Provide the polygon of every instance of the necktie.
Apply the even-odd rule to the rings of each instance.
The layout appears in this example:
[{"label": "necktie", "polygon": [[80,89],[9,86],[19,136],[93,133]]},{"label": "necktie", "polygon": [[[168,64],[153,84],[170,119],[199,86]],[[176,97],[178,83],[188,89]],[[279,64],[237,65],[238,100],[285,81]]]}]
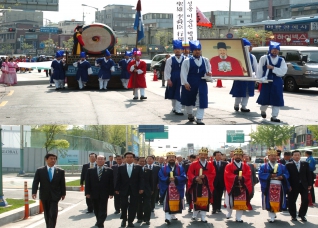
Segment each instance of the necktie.
[{"label": "necktie", "polygon": [[129,179],[131,177],[132,169],[131,165],[132,166],[131,164],[128,164],[128,173]]},{"label": "necktie", "polygon": [[49,172],[49,179],[51,183],[53,177],[52,176],[52,168],[49,168],[48,174]]},{"label": "necktie", "polygon": [[218,160],[217,163],[217,167],[219,170],[220,165]]},{"label": "necktie", "polygon": [[110,166],[111,168],[112,166],[112,161],[109,162]]},{"label": "necktie", "polygon": [[92,163],[90,163],[90,168],[94,168],[94,164]]},{"label": "necktie", "polygon": [[99,181],[101,179],[103,168],[99,168],[99,175],[98,173]]},{"label": "necktie", "polygon": [[300,169],[300,165],[298,161],[296,164],[298,171],[299,173]]}]

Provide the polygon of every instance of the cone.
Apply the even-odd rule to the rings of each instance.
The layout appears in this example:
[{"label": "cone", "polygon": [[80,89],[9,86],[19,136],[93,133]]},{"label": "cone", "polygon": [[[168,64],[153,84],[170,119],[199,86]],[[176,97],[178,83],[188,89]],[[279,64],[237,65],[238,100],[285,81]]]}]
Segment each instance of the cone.
[{"label": "cone", "polygon": [[262,87],[262,83],[259,83],[258,88],[259,93],[260,92]]},{"label": "cone", "polygon": [[153,81],[158,81],[157,73],[155,69],[154,72]]},{"label": "cone", "polygon": [[310,189],[308,192],[308,206],[314,206],[312,201],[312,197]]},{"label": "cone", "polygon": [[42,201],[40,199],[39,202],[39,214],[40,214],[44,212],[43,207]]},{"label": "cone", "polygon": [[80,191],[84,191],[84,186],[82,185],[81,184]]},{"label": "cone", "polygon": [[223,88],[222,83],[223,82],[219,79],[218,78],[216,88]]},{"label": "cone", "polygon": [[318,174],[316,174],[315,185],[315,187],[318,187]]}]

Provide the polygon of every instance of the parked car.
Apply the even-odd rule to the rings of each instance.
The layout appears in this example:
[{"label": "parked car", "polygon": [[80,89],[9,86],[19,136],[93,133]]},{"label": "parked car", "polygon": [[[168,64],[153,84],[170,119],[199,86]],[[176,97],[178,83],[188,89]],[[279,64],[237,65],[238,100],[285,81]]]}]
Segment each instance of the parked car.
[{"label": "parked car", "polygon": [[147,71],[150,71],[151,69],[151,64],[152,60],[148,59],[140,59],[145,62],[146,62],[147,66]]},{"label": "parked car", "polygon": [[[283,77],[284,83],[284,90],[291,92],[295,92],[299,90],[299,88],[303,88],[318,87],[318,47],[300,46],[281,46],[280,49],[279,55],[284,58],[287,64],[288,68],[286,75]],[[256,56],[257,60],[262,56],[268,53],[268,47],[256,47],[250,52]]]},{"label": "parked car", "polygon": [[151,63],[151,68],[153,71],[153,66],[161,60],[165,58],[166,54],[158,54],[154,56]]},{"label": "parked car", "polygon": [[256,164],[256,169],[258,170],[260,166],[264,163],[264,158],[256,158],[254,162],[255,166]]},{"label": "parked car", "polygon": [[156,70],[157,75],[158,79],[162,79],[161,70],[161,66],[164,60],[165,59],[161,59],[160,61],[155,64],[152,68],[152,70]]}]

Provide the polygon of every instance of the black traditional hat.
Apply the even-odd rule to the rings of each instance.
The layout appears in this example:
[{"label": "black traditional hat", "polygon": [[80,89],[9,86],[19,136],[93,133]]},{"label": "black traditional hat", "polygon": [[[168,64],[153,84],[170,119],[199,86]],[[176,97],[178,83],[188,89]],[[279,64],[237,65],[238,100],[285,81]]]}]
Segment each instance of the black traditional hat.
[{"label": "black traditional hat", "polygon": [[81,28],[83,28],[83,25],[77,25],[75,29],[74,28],[74,32]]},{"label": "black traditional hat", "polygon": [[231,47],[232,46],[227,46],[225,42],[219,42],[218,41],[217,46],[212,47],[215,49],[220,49],[221,48],[226,49],[230,49]]}]

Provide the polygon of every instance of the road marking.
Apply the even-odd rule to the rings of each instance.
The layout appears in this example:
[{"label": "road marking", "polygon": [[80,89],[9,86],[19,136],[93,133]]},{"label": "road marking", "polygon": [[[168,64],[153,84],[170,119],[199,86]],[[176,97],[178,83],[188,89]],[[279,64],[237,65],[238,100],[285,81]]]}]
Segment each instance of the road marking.
[{"label": "road marking", "polygon": [[0,103],[0,107],[2,107],[6,105],[8,101],[3,101]]},{"label": "road marking", "polygon": [[[59,215],[64,214],[66,212],[74,208],[83,202],[78,202],[80,203],[74,204],[74,205],[69,207],[62,211],[57,214]],[[26,227],[27,228],[33,228],[40,225],[41,224],[45,222],[45,219],[44,218],[39,221],[31,225]]]},{"label": "road marking", "polygon": [[10,90],[10,91],[7,95],[7,96],[11,96],[14,92],[14,90]]}]

